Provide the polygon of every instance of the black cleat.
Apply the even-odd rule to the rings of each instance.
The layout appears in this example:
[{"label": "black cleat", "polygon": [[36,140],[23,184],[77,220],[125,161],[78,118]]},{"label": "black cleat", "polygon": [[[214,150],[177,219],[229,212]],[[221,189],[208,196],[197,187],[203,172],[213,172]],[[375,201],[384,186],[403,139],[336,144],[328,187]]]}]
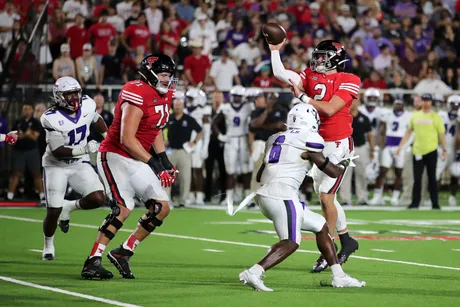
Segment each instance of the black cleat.
[{"label": "black cleat", "polygon": [[134,279],[135,277],[132,272],[129,265],[129,260],[130,258],[134,253],[131,251],[124,249],[122,245],[119,245],[121,246],[111,251],[107,254],[107,257],[110,261],[118,270],[122,277],[128,279]]},{"label": "black cleat", "polygon": [[86,261],[82,270],[81,275],[83,279],[91,279],[89,280],[95,279],[104,280],[113,278],[113,274],[109,271],[102,267],[101,263],[102,257],[94,257],[90,258],[88,257]]},{"label": "black cleat", "polygon": [[48,254],[44,254],[42,257],[42,260],[49,261],[51,261],[55,259],[53,254],[49,253],[46,253]]},{"label": "black cleat", "polygon": [[69,224],[69,220],[60,220],[58,225],[63,233],[67,233],[69,230],[70,225]]},{"label": "black cleat", "polygon": [[342,247],[340,251],[337,256],[339,264],[341,264],[341,265],[346,262],[351,254],[358,250],[359,246],[358,241],[357,242],[354,238],[350,238],[345,245],[342,245]]}]

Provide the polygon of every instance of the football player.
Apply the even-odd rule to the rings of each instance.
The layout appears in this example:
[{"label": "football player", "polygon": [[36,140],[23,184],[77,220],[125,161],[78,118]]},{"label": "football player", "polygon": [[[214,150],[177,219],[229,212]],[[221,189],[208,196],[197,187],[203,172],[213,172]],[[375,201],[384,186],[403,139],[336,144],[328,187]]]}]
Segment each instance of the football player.
[{"label": "football player", "polygon": [[[252,151],[252,138],[249,137],[249,130],[250,116],[254,108],[254,104],[245,102],[245,88],[239,85],[232,87],[230,94],[230,103],[222,104],[217,111],[217,114],[212,124],[213,131],[218,137],[220,141],[225,143],[224,148],[224,159],[227,176],[226,191],[226,202],[232,202],[234,198],[235,178],[236,175],[241,175],[245,197],[249,194],[253,167],[253,162],[251,157]],[[221,122],[225,122],[226,134],[223,134],[219,129]]]},{"label": "football player", "polygon": [[[353,101],[357,99],[361,81],[359,77],[355,75],[341,72],[344,68],[347,57],[346,51],[341,44],[331,40],[322,41],[313,49],[310,67],[304,70],[300,75],[293,71],[285,69],[280,57],[280,51],[286,42],[286,38],[282,43],[275,45],[268,44],[271,51],[271,60],[274,74],[277,79],[291,85],[295,96],[305,103],[310,104],[318,110],[321,121],[319,135],[325,140],[325,147],[323,153],[332,163],[337,163],[355,150],[352,137],[352,118],[350,111]],[[342,183],[343,175],[333,178],[320,171],[317,166],[313,166],[311,174],[314,181],[314,188],[319,196],[324,216],[325,216],[332,235],[337,229],[342,246],[339,255],[339,262],[344,263],[352,253],[358,249],[358,242],[349,235],[346,221],[345,212],[337,200],[336,194]],[[313,272],[320,272],[327,267],[327,261],[321,256],[314,265]]]},{"label": "football player", "polygon": [[332,286],[337,287],[364,287],[366,283],[353,278],[345,274],[337,260],[336,253],[333,242],[329,234],[328,226],[324,217],[307,209],[299,200],[298,192],[305,176],[309,165],[308,160],[315,164],[319,170],[324,172],[333,178],[340,176],[345,172],[350,160],[344,159],[336,165],[323,156],[322,152],[326,145],[323,139],[318,133],[320,120],[317,111],[311,105],[299,104],[289,111],[287,122],[287,130],[270,136],[266,144],[264,156],[264,162],[258,172],[257,179],[262,185],[257,191],[248,198],[255,197],[254,199],[265,216],[272,221],[280,241],[271,247],[265,257],[255,265],[239,274],[240,281],[259,291],[274,291],[266,286],[260,278],[266,271],[283,261],[298,249],[301,241],[301,230],[311,231],[315,233],[318,247],[325,258],[332,271]]},{"label": "football player", "polygon": [[[82,90],[78,81],[71,77],[62,77],[57,80],[53,88],[53,94],[54,106],[46,111],[41,117],[41,123],[46,132],[46,141],[47,145],[45,153],[42,159],[43,171],[43,178],[47,212],[46,216],[43,222],[44,244],[42,260],[55,260],[54,236],[60,214],[59,226],[64,233],[68,233],[69,227],[70,212],[74,210],[87,210],[97,208],[104,204],[104,189],[97,174],[89,162],[89,153],[97,153],[97,141],[87,142],[91,125],[95,124],[96,131],[104,136],[106,135],[107,127],[103,119],[97,112],[94,100],[87,96],[82,96]],[[75,201],[64,200],[68,185],[83,197]]]},{"label": "football player", "polygon": [[139,220],[136,229],[123,244],[107,253],[107,257],[118,270],[123,278],[133,279],[134,275],[130,269],[129,260],[133,255],[136,247],[158,227],[162,225],[170,211],[168,195],[164,188],[170,187],[175,180],[177,170],[168,159],[161,130],[168,121],[175,88],[176,79],[172,78],[176,67],[174,61],[168,56],[162,53],[154,55],[148,55],[141,61],[139,70],[140,80],[126,82],[121,91],[115,109],[114,120],[107,134],[107,138],[102,142],[98,152],[97,164],[108,196],[112,201],[112,211],[105,219],[99,230],[97,237],[89,256],[85,262],[81,275],[85,279],[112,279],[113,274],[101,266],[102,255],[106,247],[129,216],[134,207],[134,197],[136,196],[142,200],[148,210]]},{"label": "football player", "polygon": [[[438,112],[442,119],[444,123],[446,131],[446,139],[447,155],[447,159],[443,161],[441,158],[442,147],[438,147],[438,156],[436,173],[436,177],[439,182],[446,167],[450,167],[456,158],[456,134],[458,134],[457,129],[460,125],[457,120],[459,120],[458,115],[460,103],[460,95],[452,95],[447,99],[447,103],[448,111],[442,110]],[[450,189],[450,195],[448,199],[448,204],[451,206],[456,206],[456,195],[458,183],[458,178],[454,176],[451,176]]]},{"label": "football player", "polygon": [[[193,117],[202,128],[203,136],[195,146],[192,155],[192,179],[191,192],[189,200],[192,203],[194,198],[196,205],[204,205],[204,190],[203,167],[203,162],[208,158],[208,150],[210,138],[210,133],[211,129],[210,124],[210,118],[212,111],[211,107],[206,105],[207,101],[206,94],[198,88],[189,88],[185,95],[185,105],[186,103],[185,113]],[[197,133],[193,133],[191,137],[193,141]],[[193,196],[193,192],[196,192],[196,197]]]},{"label": "football player", "polygon": [[385,110],[380,107],[382,100],[381,95],[379,90],[375,88],[369,88],[365,90],[363,97],[364,105],[359,106],[358,108],[361,113],[368,117],[372,127],[372,132],[374,136],[374,144],[378,144],[377,141],[379,133],[379,124],[381,119],[385,112]]},{"label": "football player", "polygon": [[383,205],[383,188],[387,172],[389,168],[394,167],[395,173],[395,181],[393,189],[393,193],[391,201],[391,205],[395,206],[399,205],[399,198],[402,186],[402,173],[404,165],[404,155],[396,155],[396,153],[398,146],[409,126],[410,120],[412,113],[404,110],[404,102],[401,100],[395,100],[393,103],[393,112],[387,114],[381,118],[380,123],[379,144],[382,149],[379,174],[377,178],[373,197],[368,204],[373,205]]}]

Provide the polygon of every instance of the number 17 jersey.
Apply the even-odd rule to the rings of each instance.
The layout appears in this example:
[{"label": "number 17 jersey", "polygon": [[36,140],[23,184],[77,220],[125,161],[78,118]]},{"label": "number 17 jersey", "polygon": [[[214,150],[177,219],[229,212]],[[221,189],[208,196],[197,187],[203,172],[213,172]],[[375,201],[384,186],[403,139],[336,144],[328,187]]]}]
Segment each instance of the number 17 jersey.
[{"label": "number 17 jersey", "polygon": [[328,116],[319,112],[321,123],[319,133],[324,140],[328,142],[341,140],[347,138],[352,135],[352,117],[350,113],[350,108],[353,100],[358,98],[358,94],[360,87],[361,81],[359,77],[353,74],[338,72],[327,75],[314,72],[309,68],[299,74],[306,94],[311,98],[318,101],[329,102],[334,95],[339,97],[345,102],[345,106],[332,116]]}]

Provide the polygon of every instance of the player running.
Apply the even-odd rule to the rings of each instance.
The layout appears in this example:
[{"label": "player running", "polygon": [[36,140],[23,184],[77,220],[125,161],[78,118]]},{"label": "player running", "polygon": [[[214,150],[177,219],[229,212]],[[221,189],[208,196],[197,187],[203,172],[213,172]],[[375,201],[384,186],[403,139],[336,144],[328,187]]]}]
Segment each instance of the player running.
[{"label": "player running", "polygon": [[[269,45],[273,70],[276,78],[293,86],[295,96],[305,103],[310,104],[318,110],[321,121],[319,135],[325,140],[325,147],[322,153],[333,163],[337,163],[354,151],[352,136],[352,117],[350,113],[350,108],[354,99],[357,99],[361,81],[358,76],[338,71],[343,69],[346,61],[346,51],[342,45],[331,40],[326,40],[319,43],[312,52],[312,60],[309,67],[299,75],[295,72],[285,69],[281,60],[279,50],[285,45],[286,39],[281,43],[277,45]],[[322,208],[332,235],[337,229],[341,243],[341,249],[338,256],[341,264],[345,262],[351,254],[358,249],[358,242],[349,236],[344,211],[336,198],[336,194],[342,182],[343,175],[333,178],[322,172],[314,165],[310,173],[314,181],[314,189],[318,193]],[[313,272],[321,272],[329,265],[322,255],[313,267]]]},{"label": "player running", "polygon": [[168,120],[175,87],[176,79],[172,78],[176,67],[172,59],[164,54],[146,56],[140,64],[139,73],[142,79],[129,82],[124,85],[119,96],[115,109],[114,120],[108,132],[107,137],[100,146],[97,160],[97,164],[108,196],[112,201],[112,211],[105,219],[99,230],[96,241],[91,252],[84,265],[81,275],[84,279],[113,279],[113,274],[101,266],[102,255],[106,247],[126,220],[134,207],[134,196],[140,197],[148,210],[139,220],[136,229],[121,246],[110,251],[107,256],[119,271],[123,278],[134,279],[129,264],[129,259],[133,256],[135,247],[146,238],[157,227],[161,226],[170,211],[167,194],[163,187],[170,187],[175,179],[177,170],[170,162],[166,154],[161,128],[165,126]]},{"label": "player running", "polygon": [[[249,126],[251,113],[254,109],[254,105],[245,101],[245,88],[239,85],[235,85],[230,91],[230,103],[222,104],[217,111],[217,115],[213,121],[212,125],[212,129],[220,141],[225,143],[224,148],[224,161],[227,174],[226,193],[226,202],[232,202],[234,197],[235,179],[235,175],[242,175],[242,180],[245,197],[249,194],[253,168],[253,162],[251,157],[252,149],[252,140],[249,133]],[[222,122],[225,122],[226,134],[222,133],[219,128]]]},{"label": "player running", "polygon": [[391,201],[391,205],[395,206],[399,205],[399,196],[401,192],[402,184],[402,173],[404,165],[404,155],[396,155],[397,148],[409,126],[412,113],[404,110],[404,102],[401,100],[395,100],[393,103],[393,111],[380,118],[380,123],[379,144],[383,149],[381,157],[379,174],[376,183],[373,197],[368,204],[373,205],[383,205],[383,187],[388,169],[394,166],[395,174],[395,179],[392,197]]},{"label": "player running", "polygon": [[[189,88],[185,95],[185,105],[186,103],[185,113],[193,117],[202,128],[203,136],[194,147],[192,154],[192,177],[191,196],[188,201],[192,203],[195,198],[195,205],[204,205],[204,190],[203,167],[203,162],[207,159],[211,128],[210,123],[210,118],[212,111],[211,107],[206,105],[207,100],[206,95],[203,91],[198,88]],[[193,141],[197,134],[194,132],[191,137]],[[196,192],[196,197],[193,197],[193,192]]]},{"label": "player running", "polygon": [[[446,168],[450,166],[456,159],[456,133],[458,134],[457,128],[460,127],[458,115],[460,104],[460,95],[451,95],[448,99],[447,103],[448,105],[448,111],[442,110],[438,112],[442,119],[443,120],[446,132],[446,138],[447,158],[443,161],[441,157],[442,147],[438,146],[438,156],[436,174],[436,178],[438,182],[440,181],[442,174]],[[456,199],[456,195],[458,183],[458,178],[454,176],[451,176],[450,189],[450,194],[448,200],[448,204],[451,206],[456,206],[457,202]]]},{"label": "player running", "polygon": [[[311,231],[315,233],[318,247],[325,258],[332,271],[332,286],[337,287],[363,287],[366,283],[351,277],[344,273],[337,259],[333,242],[329,234],[328,226],[324,217],[307,209],[299,200],[298,192],[309,167],[309,160],[330,177],[335,178],[343,174],[351,160],[344,159],[336,165],[323,156],[322,152],[326,145],[318,132],[320,121],[317,112],[311,105],[303,104],[298,104],[288,113],[287,126],[288,130],[274,134],[267,141],[265,146],[264,161],[257,175],[257,179],[262,185],[255,193],[255,201],[259,206],[263,214],[272,221],[280,241],[271,247],[267,255],[259,262],[239,275],[239,280],[258,291],[274,291],[266,286],[260,278],[266,271],[283,261],[298,249],[301,241],[301,230]],[[249,202],[250,198],[244,201]]]},{"label": "player running", "polygon": [[[90,125],[95,124],[96,131],[105,137],[107,129],[105,122],[96,110],[96,102],[87,96],[82,96],[82,90],[78,81],[71,77],[62,77],[57,80],[53,88],[54,106],[46,111],[41,117],[41,123],[46,132],[47,147],[42,162],[44,168],[43,177],[47,214],[43,222],[44,244],[42,260],[54,260],[55,256],[54,237],[59,216],[60,216],[59,226],[64,233],[68,233],[69,227],[70,212],[74,210],[86,210],[98,208],[104,204],[104,189],[97,174],[90,163],[89,154],[97,152],[98,145],[96,141],[86,142],[90,132]],[[81,199],[69,201],[64,199],[68,185],[75,191],[83,196]]]}]

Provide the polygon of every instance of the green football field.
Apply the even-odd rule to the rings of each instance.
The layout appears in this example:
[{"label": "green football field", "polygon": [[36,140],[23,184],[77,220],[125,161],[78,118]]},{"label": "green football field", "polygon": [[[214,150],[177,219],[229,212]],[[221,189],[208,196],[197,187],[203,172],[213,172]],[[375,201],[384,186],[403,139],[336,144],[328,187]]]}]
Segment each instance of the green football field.
[{"label": "green football field", "polygon": [[[43,241],[41,223],[46,210],[42,209],[0,209],[0,237],[2,249],[0,253],[0,306],[219,306],[354,306],[460,306],[460,211],[347,211],[351,233],[359,239],[360,249],[344,266],[344,270],[352,276],[367,281],[366,288],[337,289],[320,285],[331,280],[330,269],[318,275],[309,272],[318,255],[313,235],[306,232],[299,251],[278,266],[266,273],[265,284],[276,291],[271,293],[256,292],[238,282],[238,274],[258,261],[266,252],[269,246],[277,241],[272,226],[258,210],[241,212],[232,217],[220,210],[175,209],[158,231],[139,245],[130,263],[136,280],[124,280],[105,257],[103,263],[116,275],[112,281],[89,281],[80,279],[80,271],[94,241],[97,229],[108,211],[104,209],[73,212],[69,234],[63,234],[58,230],[55,237],[56,261],[47,262],[40,260]],[[125,240],[144,211],[136,209],[107,249],[112,249]]]}]

